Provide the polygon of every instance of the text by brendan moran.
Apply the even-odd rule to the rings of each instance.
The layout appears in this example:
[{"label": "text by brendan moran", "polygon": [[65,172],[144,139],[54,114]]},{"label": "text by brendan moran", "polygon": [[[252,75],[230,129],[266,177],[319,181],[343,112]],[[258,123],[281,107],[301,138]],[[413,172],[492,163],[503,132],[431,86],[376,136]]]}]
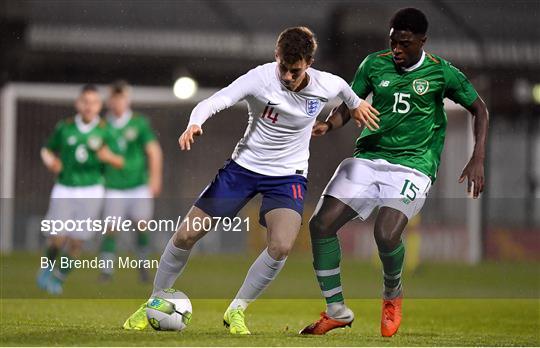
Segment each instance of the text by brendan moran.
[{"label": "text by brendan moran", "polygon": [[136,269],[145,268],[149,269],[152,268],[157,269],[159,263],[157,259],[145,260],[135,259],[128,257],[118,257],[117,260],[108,260],[100,259],[96,257],[92,259],[72,259],[68,257],[62,257],[58,260],[50,260],[46,257],[41,257],[40,266],[43,269],[48,269],[52,271],[57,267],[60,269],[112,269],[116,268],[121,269]]}]

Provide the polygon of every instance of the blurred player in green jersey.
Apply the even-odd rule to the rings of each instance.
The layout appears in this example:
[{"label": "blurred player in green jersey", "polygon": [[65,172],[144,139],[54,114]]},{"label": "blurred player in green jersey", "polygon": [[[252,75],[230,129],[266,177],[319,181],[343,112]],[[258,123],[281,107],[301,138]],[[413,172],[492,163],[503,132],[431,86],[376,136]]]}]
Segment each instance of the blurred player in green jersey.
[{"label": "blurred player in green jersey", "polygon": [[[354,313],[345,305],[340,276],[340,247],[336,232],[347,222],[355,218],[366,219],[377,208],[374,235],[383,267],[383,293],[381,327],[382,336],[389,337],[397,332],[402,318],[401,306],[403,295],[401,276],[405,251],[401,236],[406,225],[420,210],[436,175],[444,142],[447,120],[442,99],[446,97],[465,107],[473,116],[475,145],[473,153],[459,178],[459,182],[467,181],[467,190],[476,199],[484,188],[484,162],[488,123],[488,112],[486,106],[464,74],[445,60],[423,50],[428,24],[425,16],[419,9],[407,8],[398,11],[390,21],[390,49],[368,55],[360,65],[352,83],[352,88],[361,99],[373,93],[373,105],[380,113],[379,126],[367,125],[360,134],[353,157],[343,160],[328,184],[310,221],[310,228],[315,272],[327,305],[319,320],[303,329],[301,334],[323,334],[335,328],[349,326],[354,319]],[[314,125],[313,135],[317,136],[342,126],[350,119],[346,109],[342,105],[332,112],[327,120]]]},{"label": "blurred player in green jersey", "polygon": [[44,165],[58,177],[52,191],[50,204],[46,219],[65,222],[66,230],[55,233],[44,231],[48,235],[46,256],[49,266],[41,269],[38,278],[38,286],[52,294],[62,294],[62,285],[71,267],[62,267],[60,262],[54,262],[60,259],[71,260],[79,256],[83,242],[93,237],[94,233],[93,226],[84,223],[73,228],[73,223],[68,225],[66,221],[80,221],[88,219],[94,220],[99,218],[104,193],[103,180],[103,163],[119,168],[123,166],[124,162],[123,158],[112,153],[108,147],[113,143],[106,123],[100,119],[99,114],[102,107],[102,100],[95,86],[86,84],[82,89],[75,103],[77,115],[59,122],[54,131],[41,151],[41,155]]},{"label": "blurred player in green jersey", "polygon": [[[161,148],[147,120],[143,115],[133,112],[130,107],[130,86],[124,81],[117,81],[110,86],[108,105],[107,121],[110,126],[114,140],[111,149],[114,153],[121,155],[125,158],[125,166],[119,169],[111,165],[105,165],[105,184],[106,190],[105,197],[104,218],[108,216],[133,220],[135,228],[139,228],[137,237],[138,255],[139,259],[146,260],[149,252],[149,235],[145,229],[147,221],[153,217],[153,198],[160,194],[162,183],[162,153]],[[121,232],[111,230],[106,232],[102,242],[101,253],[101,260],[114,260],[116,251],[116,233]],[[101,281],[108,281],[112,277],[113,268],[104,268],[100,277]],[[145,282],[150,280],[146,269],[140,268],[140,279]]]}]

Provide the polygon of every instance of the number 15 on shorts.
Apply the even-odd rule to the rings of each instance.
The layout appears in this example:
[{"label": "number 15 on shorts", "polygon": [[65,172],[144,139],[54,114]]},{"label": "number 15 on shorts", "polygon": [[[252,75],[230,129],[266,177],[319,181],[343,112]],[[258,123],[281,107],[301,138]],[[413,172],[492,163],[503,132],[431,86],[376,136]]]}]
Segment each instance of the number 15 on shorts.
[{"label": "number 15 on shorts", "polygon": [[406,179],[400,193],[401,195],[407,197],[410,201],[414,201],[417,195],[419,188],[413,183],[408,179]]}]

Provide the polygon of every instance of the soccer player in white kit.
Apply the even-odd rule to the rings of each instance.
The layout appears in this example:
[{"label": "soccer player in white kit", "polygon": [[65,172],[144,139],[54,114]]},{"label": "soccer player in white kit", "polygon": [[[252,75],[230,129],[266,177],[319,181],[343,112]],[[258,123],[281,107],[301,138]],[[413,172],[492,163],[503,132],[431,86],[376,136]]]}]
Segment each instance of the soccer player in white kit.
[{"label": "soccer player in white kit", "polygon": [[[253,263],[240,289],[224,314],[224,323],[232,334],[250,334],[244,320],[244,312],[249,304],[257,298],[281,270],[297,236],[302,221],[303,203],[306,190],[310,139],[312,128],[318,115],[329,100],[338,97],[347,105],[353,118],[369,127],[377,127],[377,111],[368,103],[360,99],[343,79],[337,76],[310,68],[318,44],[313,34],[307,27],[295,27],[284,30],[278,38],[275,53],[275,62],[262,65],[251,70],[209,98],[201,102],[193,109],[188,126],[179,139],[180,149],[189,151],[195,137],[203,134],[202,125],[212,115],[243,100],[248,104],[249,121],[244,136],[238,143],[231,157],[212,182],[202,193],[164,250],[154,282],[153,294],[171,287],[185,267],[191,250],[196,242],[212,229],[210,217],[234,217],[251,198],[260,193],[263,197],[260,213],[260,223],[267,227],[267,247]],[[144,329],[147,325],[144,303],[124,324],[125,329]]]}]

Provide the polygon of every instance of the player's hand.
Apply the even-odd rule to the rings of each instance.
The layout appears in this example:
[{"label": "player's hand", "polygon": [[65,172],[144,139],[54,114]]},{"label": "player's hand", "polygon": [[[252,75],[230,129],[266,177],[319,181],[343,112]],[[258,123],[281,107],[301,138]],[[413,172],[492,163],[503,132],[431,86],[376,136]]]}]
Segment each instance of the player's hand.
[{"label": "player's hand", "polygon": [[381,120],[377,117],[380,113],[372,106],[366,101],[364,99],[356,109],[351,110],[351,115],[354,120],[359,127],[365,126],[369,129],[373,131],[379,128],[378,122]]},{"label": "player's hand", "polygon": [[106,146],[103,146],[98,150],[96,152],[98,158],[101,162],[106,163],[118,169],[119,169],[123,168],[124,164],[124,159],[122,156],[115,154],[105,145]]},{"label": "player's hand", "polygon": [[325,122],[317,120],[314,125],[312,129],[312,136],[316,137],[325,135],[330,129],[328,122]]},{"label": "player's hand", "polygon": [[189,151],[191,148],[191,144],[195,143],[194,142],[194,137],[199,136],[203,134],[203,132],[202,128],[198,125],[194,124],[190,126],[183,132],[178,141],[180,146],[181,150],[185,150]]},{"label": "player's hand", "polygon": [[110,162],[113,155],[112,153],[107,146],[102,146],[96,153],[98,158],[101,162],[108,163]]},{"label": "player's hand", "polygon": [[162,180],[159,178],[155,179],[157,178],[150,177],[148,182],[149,188],[153,198],[155,198],[159,196],[162,190]]},{"label": "player's hand", "polygon": [[48,168],[51,172],[55,174],[59,174],[62,171],[63,165],[60,159],[56,157]]},{"label": "player's hand", "polygon": [[62,168],[62,163],[60,159],[52,152],[46,148],[42,148],[40,152],[41,157],[43,162],[49,171],[50,171],[55,174],[59,174],[61,172]]},{"label": "player's hand", "polygon": [[474,199],[478,198],[479,194],[483,192],[484,186],[484,160],[481,158],[472,157],[467,164],[463,170],[461,175],[459,179],[459,183],[463,183],[466,177],[467,179],[467,193],[473,197]]}]

